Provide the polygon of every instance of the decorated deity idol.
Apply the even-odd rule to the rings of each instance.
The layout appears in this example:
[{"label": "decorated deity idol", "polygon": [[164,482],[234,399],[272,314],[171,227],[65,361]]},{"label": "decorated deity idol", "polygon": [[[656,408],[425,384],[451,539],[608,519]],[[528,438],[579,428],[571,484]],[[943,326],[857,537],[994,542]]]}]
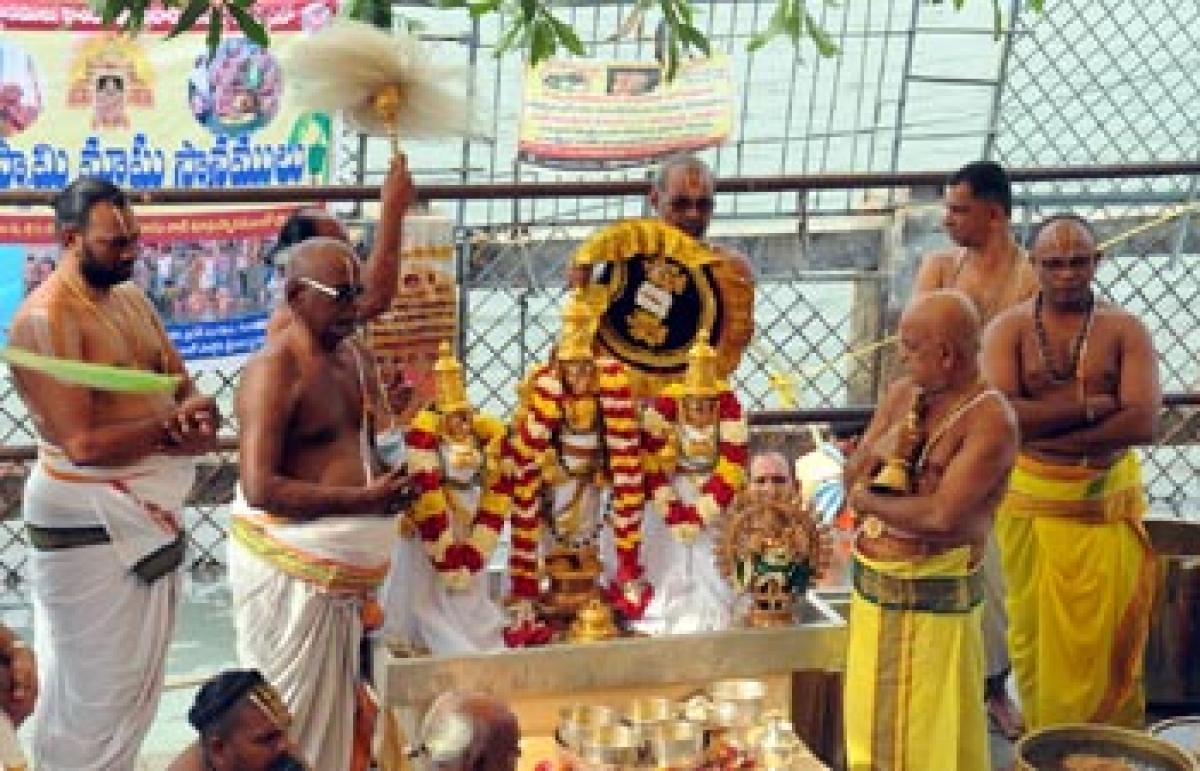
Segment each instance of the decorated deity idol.
[{"label": "decorated deity idol", "polygon": [[[639,618],[649,601],[650,589],[642,580],[640,557],[642,511],[644,500],[640,432],[630,383],[624,365],[593,353],[596,318],[587,303],[577,293],[570,298],[563,312],[563,330],[551,362],[535,367],[526,380],[525,392],[511,436],[511,449],[518,479],[515,489],[509,576],[515,618],[507,639],[512,646],[545,641],[545,619],[555,617],[569,624],[576,612],[601,595],[627,618]],[[542,575],[548,579],[548,590],[543,598]]]},{"label": "decorated deity idol", "polygon": [[416,414],[405,436],[408,464],[420,494],[402,528],[402,536],[384,592],[386,622],[385,635],[437,655],[479,652],[503,647],[502,633],[506,614],[490,599],[486,568],[511,507],[513,481],[500,459],[506,431],[501,421],[473,410],[465,390],[461,365],[453,356],[448,343],[442,343],[434,369],[435,403]]},{"label": "decorated deity idol", "polygon": [[745,620],[753,627],[794,624],[797,604],[807,591],[813,578],[820,574],[824,544],[810,508],[793,489],[784,491],[752,489],[741,493],[730,507],[716,549],[717,564],[722,573],[730,578],[740,594],[744,594],[750,601]]},{"label": "decorated deity idol", "polygon": [[739,401],[729,386],[717,378],[717,355],[703,339],[692,347],[682,383],[667,386],[647,407],[644,418],[648,491],[657,515],[648,518],[644,551],[648,578],[656,594],[639,628],[649,633],[679,633],[720,630],[730,625],[736,595],[714,560],[714,530],[720,527],[728,506],[746,483],[748,429]]}]

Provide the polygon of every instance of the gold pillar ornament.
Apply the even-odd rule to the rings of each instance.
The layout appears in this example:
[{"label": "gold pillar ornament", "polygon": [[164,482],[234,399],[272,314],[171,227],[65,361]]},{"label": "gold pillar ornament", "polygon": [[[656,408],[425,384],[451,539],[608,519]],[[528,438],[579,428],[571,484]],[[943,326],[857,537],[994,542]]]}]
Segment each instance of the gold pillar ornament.
[{"label": "gold pillar ornament", "polygon": [[571,294],[562,312],[562,328],[555,356],[560,362],[594,360],[596,356],[593,347],[597,318],[592,308],[584,298],[582,292],[576,291]]},{"label": "gold pillar ornament", "polygon": [[688,362],[683,381],[683,397],[709,398],[718,396],[720,387],[718,372],[718,358],[715,349],[706,342],[707,332],[704,332],[690,350],[688,356]]},{"label": "gold pillar ornament", "polygon": [[462,366],[453,353],[449,341],[443,341],[439,347],[439,354],[434,367],[435,387],[435,403],[437,411],[444,415],[471,409],[471,405],[466,392]]}]

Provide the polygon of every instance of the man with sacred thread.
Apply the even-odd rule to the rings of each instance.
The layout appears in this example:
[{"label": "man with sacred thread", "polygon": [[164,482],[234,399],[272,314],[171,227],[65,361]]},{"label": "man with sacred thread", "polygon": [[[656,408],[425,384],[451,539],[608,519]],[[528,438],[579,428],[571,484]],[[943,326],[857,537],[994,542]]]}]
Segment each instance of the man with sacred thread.
[{"label": "man with sacred thread", "polygon": [[30,369],[13,369],[13,380],[39,431],[38,459],[24,489],[23,512],[32,549],[29,556],[41,696],[33,720],[32,765],[45,769],[133,768],[158,707],[179,598],[179,569],[186,547],[181,510],[195,478],[195,457],[214,450],[220,417],[214,400],[199,393],[151,303],[130,277],[140,251],[141,230],[125,192],[97,177],[79,177],[54,199],[55,228],[63,253],[55,272],[22,303],[13,320],[10,337],[14,346],[61,359],[128,368],[128,374],[158,373],[179,378],[174,391],[141,393],[106,390],[70,384]]},{"label": "man with sacred thread", "polygon": [[611,547],[604,556],[608,600],[629,619],[640,618],[650,600],[651,590],[644,580],[640,554],[644,492],[640,429],[631,385],[625,367],[615,360],[594,354],[595,315],[578,290],[570,295],[563,311],[562,332],[551,361],[535,367],[527,377],[527,392],[510,435],[511,452],[516,469],[510,555],[510,592],[515,602],[515,622],[508,634],[510,646],[546,641],[544,629],[533,617],[533,604],[540,594],[540,557],[558,552],[583,556],[589,563],[601,554],[602,536],[610,536]]},{"label": "man with sacred thread", "polygon": [[415,415],[405,437],[408,463],[419,497],[401,526],[401,539],[395,550],[391,570],[380,593],[385,612],[384,639],[399,638],[414,649],[425,649],[436,655],[452,655],[487,651],[503,647],[502,631],[507,617],[489,597],[487,567],[511,507],[513,479],[500,461],[507,427],[497,418],[476,411],[468,400],[461,363],[453,356],[449,342],[443,342],[434,368],[435,402]]},{"label": "man with sacred thread", "polygon": [[855,771],[880,768],[934,768],[947,771],[976,771],[990,767],[983,693],[984,656],[981,625],[983,589],[980,561],[1017,449],[1016,419],[1005,397],[982,381],[978,368],[980,320],[972,301],[956,290],[938,290],[922,296],[905,311],[899,323],[900,353],[906,374],[888,389],[845,472],[850,504],[862,523],[855,541],[845,708],[848,769]]},{"label": "man with sacred thread", "polygon": [[279,692],[294,717],[290,732],[312,769],[365,769],[370,759],[373,706],[360,679],[359,644],[365,627],[379,625],[374,593],[387,575],[398,516],[410,505],[414,490],[405,466],[386,471],[374,440],[376,419],[387,407],[370,357],[351,337],[361,312],[355,305],[364,292],[354,251],[342,241],[318,236],[290,248],[281,324],[269,332],[265,345],[246,362],[236,399],[239,433],[240,486],[231,508],[228,564],[239,662],[260,671]]},{"label": "man with sacred thread", "polygon": [[646,519],[643,553],[648,579],[656,594],[637,629],[649,633],[684,633],[722,630],[730,626],[736,597],[716,562],[714,533],[734,496],[745,486],[749,431],[737,395],[716,374],[717,356],[703,334],[691,350],[683,382],[668,386],[644,408],[646,489],[656,513]]},{"label": "man with sacred thread", "polygon": [[1091,225],[1076,216],[1064,215],[1048,219],[1035,234],[1032,255],[1040,290],[1036,297],[1002,314],[989,330],[983,361],[988,380],[1011,398],[1021,430],[1021,447],[1006,495],[997,515],[996,533],[1008,587],[1009,641],[1021,705],[1030,729],[1062,723],[1109,723],[1140,728],[1144,719],[1143,660],[1154,593],[1156,563],[1142,519],[1148,506],[1133,446],[1152,442],[1161,405],[1157,357],[1149,332],[1141,321],[1119,306],[1097,297],[1092,287],[1100,255]]}]

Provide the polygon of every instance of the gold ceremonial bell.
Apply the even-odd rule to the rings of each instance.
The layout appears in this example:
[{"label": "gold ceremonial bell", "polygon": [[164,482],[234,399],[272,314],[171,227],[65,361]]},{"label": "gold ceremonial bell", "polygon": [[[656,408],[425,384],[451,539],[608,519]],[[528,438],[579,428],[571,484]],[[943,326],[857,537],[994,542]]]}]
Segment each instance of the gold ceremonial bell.
[{"label": "gold ceremonial bell", "polygon": [[915,389],[912,404],[899,428],[894,452],[885,461],[883,466],[873,479],[868,488],[873,493],[884,495],[906,495],[913,491],[913,465],[912,460],[922,440],[920,429],[921,390]]}]

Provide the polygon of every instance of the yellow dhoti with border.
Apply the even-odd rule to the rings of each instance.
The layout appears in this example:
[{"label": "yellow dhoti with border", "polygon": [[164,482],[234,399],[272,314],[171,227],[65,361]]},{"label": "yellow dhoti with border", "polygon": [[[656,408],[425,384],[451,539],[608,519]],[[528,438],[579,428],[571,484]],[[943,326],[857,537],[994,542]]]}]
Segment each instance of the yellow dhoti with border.
[{"label": "yellow dhoti with border", "polygon": [[1065,723],[1098,722],[1141,728],[1144,720],[1143,657],[1153,599],[1155,562],[1141,519],[1147,507],[1137,457],[1129,451],[1107,469],[1054,465],[1021,455],[1012,474],[1008,492],[998,512],[996,528],[1008,589],[1009,645],[1023,713],[1029,729]]},{"label": "yellow dhoti with border", "polygon": [[854,565],[854,592],[851,604],[845,697],[845,724],[848,768],[852,771],[982,771],[990,767],[985,719],[983,689],[985,672],[981,625],[983,586],[978,565],[972,565],[970,548],[965,546],[915,561],[877,561],[856,553]]}]

